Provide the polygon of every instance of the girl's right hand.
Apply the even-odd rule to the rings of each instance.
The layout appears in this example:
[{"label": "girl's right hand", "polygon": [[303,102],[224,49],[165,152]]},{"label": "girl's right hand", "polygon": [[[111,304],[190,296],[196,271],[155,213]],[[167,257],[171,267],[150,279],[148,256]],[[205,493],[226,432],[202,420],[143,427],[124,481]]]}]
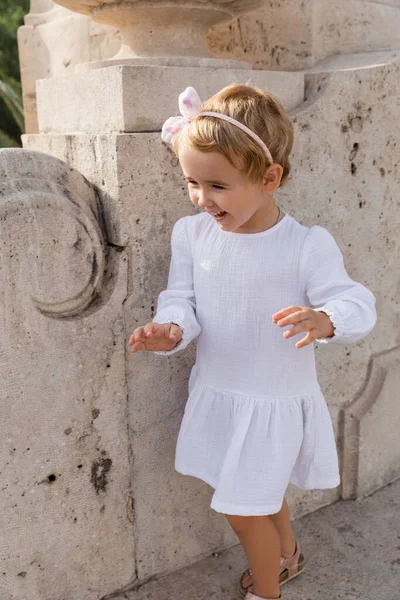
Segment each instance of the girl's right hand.
[{"label": "girl's right hand", "polygon": [[130,338],[128,344],[132,346],[132,352],[136,352],[141,350],[156,351],[168,351],[173,349],[182,338],[182,331],[178,325],[171,323],[157,324],[159,323],[151,322],[143,326],[141,326],[135,329]]}]

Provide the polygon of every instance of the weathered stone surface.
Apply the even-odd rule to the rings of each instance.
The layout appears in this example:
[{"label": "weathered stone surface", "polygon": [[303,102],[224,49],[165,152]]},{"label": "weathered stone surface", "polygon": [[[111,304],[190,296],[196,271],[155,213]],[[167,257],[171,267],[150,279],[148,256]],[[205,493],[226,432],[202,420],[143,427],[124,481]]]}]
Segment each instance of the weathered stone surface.
[{"label": "weathered stone surface", "polygon": [[287,0],[266,0],[262,8],[234,20],[230,23],[217,25],[210,30],[207,37],[209,50],[212,55],[219,58],[232,57],[248,61],[257,69],[281,70],[294,71],[311,67],[321,60],[332,55],[376,51],[400,47],[400,3],[396,0],[378,0],[374,1],[356,0]]},{"label": "weathered stone surface", "polygon": [[131,483],[125,374],[125,339],[122,306],[127,294],[127,256],[105,245],[100,207],[92,185],[68,165],[46,154],[19,150],[0,150],[0,265],[2,276],[0,292],[0,351],[2,370],[0,436],[0,466],[2,484],[0,491],[0,587],[3,600],[96,599],[120,585],[135,581],[136,573],[133,527],[134,516]]},{"label": "weathered stone surface", "polygon": [[75,66],[83,62],[107,58],[116,53],[120,46],[120,34],[114,28],[96,23],[86,16],[76,14],[55,4],[50,0],[39,0],[31,3],[31,11],[25,17],[25,25],[18,29],[18,41],[25,124],[26,133],[38,133],[36,97],[36,81],[53,77],[63,76],[74,71]]},{"label": "weathered stone surface", "polygon": [[399,438],[400,422],[399,399],[400,377],[400,345],[392,349],[374,356],[371,360],[365,385],[356,398],[343,410],[342,423],[343,447],[343,498],[361,498],[391,482],[400,477],[400,449]]},{"label": "weathered stone surface", "polygon": [[86,133],[111,132],[140,132],[160,130],[164,121],[169,117],[179,113],[178,102],[179,93],[191,85],[196,88],[201,98],[206,99],[230,83],[250,81],[254,85],[273,90],[289,111],[302,102],[304,94],[304,79],[301,73],[283,73],[246,70],[227,70],[198,68],[113,66],[108,68],[70,75],[61,79],[42,80],[37,83],[39,125],[41,133],[61,133],[82,132]]},{"label": "weathered stone surface", "polygon": [[[227,68],[234,66],[209,57],[206,44],[206,33],[212,25],[231,20],[234,16],[248,12],[262,6],[264,0],[193,0],[189,3],[185,0],[159,0],[155,2],[151,0],[126,0],[122,3],[118,0],[109,0],[105,3],[100,0],[55,0],[60,4],[72,10],[89,15],[98,22],[116,27],[121,33],[121,49],[109,64],[146,64],[149,57],[155,59],[161,66],[166,64],[178,66],[180,58],[187,61],[187,66],[203,66]],[[107,67],[107,63],[101,61],[95,68]]]}]

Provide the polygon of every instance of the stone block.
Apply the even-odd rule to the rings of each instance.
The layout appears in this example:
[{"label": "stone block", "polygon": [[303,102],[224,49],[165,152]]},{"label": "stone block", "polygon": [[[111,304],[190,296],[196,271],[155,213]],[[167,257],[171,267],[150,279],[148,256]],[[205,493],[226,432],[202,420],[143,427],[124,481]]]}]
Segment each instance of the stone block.
[{"label": "stone block", "polygon": [[25,16],[25,25],[18,29],[18,45],[24,108],[25,128],[27,133],[38,133],[36,98],[36,80],[45,79],[52,77],[61,77],[73,71],[76,65],[82,62],[107,58],[115,54],[120,46],[120,33],[112,27],[93,22],[88,16],[79,15],[59,6],[48,0],[40,2],[31,2],[31,12]]},{"label": "stone block", "polygon": [[400,3],[396,0],[377,0],[373,1],[357,0],[287,0],[283,3],[278,0],[270,0],[261,8],[238,18],[229,23],[214,26],[207,34],[208,47],[212,55],[220,59],[227,58],[245,59],[251,63],[254,68],[283,71],[296,71],[312,67],[325,58],[338,54],[344,54],[381,51],[387,49],[397,49],[400,45]]},{"label": "stone block", "polygon": [[0,265],[2,276],[0,295],[0,351],[2,370],[0,435],[2,440],[0,455],[2,485],[0,491],[0,543],[1,597],[5,600],[53,600],[57,598],[95,600],[122,585],[132,584],[136,581],[135,545],[133,531],[134,507],[131,483],[125,372],[125,337],[122,307],[127,294],[127,256],[104,244],[100,209],[93,186],[71,167],[48,155],[24,150],[0,150],[0,222],[1,236]]},{"label": "stone block", "polygon": [[252,84],[268,90],[277,95],[289,111],[302,102],[304,94],[304,79],[301,73],[288,73],[266,72],[239,69],[233,70],[202,68],[112,66],[108,68],[73,74],[66,77],[37,81],[39,129],[41,133],[58,133],[141,132],[161,130],[163,122],[170,116],[179,114],[178,103],[179,93],[189,86],[194,86],[204,101],[225,86],[235,82],[245,83],[250,79]]},{"label": "stone block", "polygon": [[361,499],[400,477],[400,445],[399,441],[400,419],[399,403],[400,375],[400,345],[374,356],[370,362],[366,380],[362,389],[355,399],[343,409],[341,420],[343,447],[343,499]]}]

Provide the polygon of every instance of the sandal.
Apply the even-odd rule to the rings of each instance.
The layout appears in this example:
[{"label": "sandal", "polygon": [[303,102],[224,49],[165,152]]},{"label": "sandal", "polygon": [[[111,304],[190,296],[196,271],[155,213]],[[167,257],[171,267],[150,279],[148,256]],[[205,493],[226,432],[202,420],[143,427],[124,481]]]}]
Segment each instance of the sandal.
[{"label": "sandal", "polygon": [[[268,600],[268,599],[256,595],[249,591],[246,594],[245,600]],[[272,600],[278,600],[283,597],[281,595],[277,598],[279,599],[269,599]]]},{"label": "sandal", "polygon": [[[282,569],[280,575],[280,585],[284,585],[283,584],[299,575],[304,570],[305,564],[305,560],[300,548],[300,544],[296,541],[295,551],[294,555],[288,558],[284,557],[281,557],[280,562]],[[251,583],[248,587],[244,587],[243,582],[246,575],[252,575],[251,569],[247,568],[243,573],[240,580],[239,589],[239,593],[244,598],[249,591],[251,594]],[[251,599],[245,598],[245,600],[255,600]]]}]

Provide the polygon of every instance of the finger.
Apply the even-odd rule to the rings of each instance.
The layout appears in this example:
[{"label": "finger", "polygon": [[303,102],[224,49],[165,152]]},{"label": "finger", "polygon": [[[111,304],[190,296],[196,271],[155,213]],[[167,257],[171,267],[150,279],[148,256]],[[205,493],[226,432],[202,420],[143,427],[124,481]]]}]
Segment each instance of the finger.
[{"label": "finger", "polygon": [[308,318],[306,314],[300,308],[300,310],[291,314],[290,315],[278,320],[276,324],[281,327],[283,327],[290,324],[293,324],[301,322]]},{"label": "finger", "polygon": [[154,336],[156,330],[155,323],[151,322],[152,323],[149,323],[144,326],[144,334],[145,338],[146,338]]},{"label": "finger", "polygon": [[179,326],[178,326],[175,324],[171,324],[169,335],[170,339],[177,341],[181,339],[182,337],[182,331]]},{"label": "finger", "polygon": [[145,342],[145,334],[144,327],[142,326],[139,331],[136,337],[135,338],[136,341]]},{"label": "finger", "polygon": [[134,337],[137,330],[136,328],[132,333],[128,341],[128,344],[131,345],[132,345],[134,341]]},{"label": "finger", "polygon": [[305,346],[312,342],[316,339],[314,336],[314,330],[310,331],[309,331],[305,337],[294,345],[296,346],[294,347],[299,348]]},{"label": "finger", "polygon": [[146,349],[145,348],[145,344],[142,342],[135,342],[133,346],[131,351],[134,353],[138,351]]},{"label": "finger", "polygon": [[168,337],[169,325],[168,323],[164,324],[161,324],[153,323],[153,327],[152,332],[150,337],[157,339],[163,338],[164,337]]},{"label": "finger", "polygon": [[135,341],[139,341],[141,332],[142,328],[143,329],[142,325],[141,327],[136,328],[133,332],[129,340],[129,345],[132,345]]},{"label": "finger", "polygon": [[307,318],[302,321],[296,325],[295,325],[290,329],[284,332],[283,335],[286,338],[288,338],[298,334],[304,331],[310,331],[312,328],[308,318]]},{"label": "finger", "polygon": [[289,315],[294,312],[301,310],[301,307],[295,306],[289,306],[277,312],[272,315],[272,319],[275,323],[281,319]]}]

